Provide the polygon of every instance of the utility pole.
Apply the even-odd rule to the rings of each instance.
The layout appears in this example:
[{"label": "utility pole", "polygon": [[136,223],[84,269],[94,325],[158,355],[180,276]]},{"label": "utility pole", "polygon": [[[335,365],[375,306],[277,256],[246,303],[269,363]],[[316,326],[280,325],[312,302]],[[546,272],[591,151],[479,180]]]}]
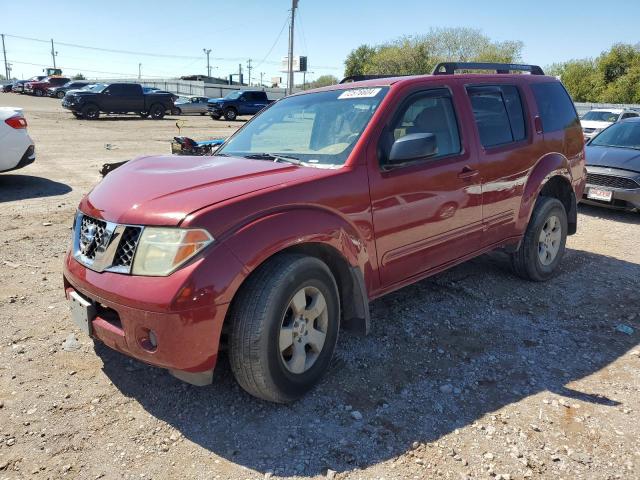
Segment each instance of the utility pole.
[{"label": "utility pole", "polygon": [[207,73],[208,77],[212,77],[211,76],[210,57],[211,49],[204,49],[203,47],[203,52],[206,54],[207,58]]},{"label": "utility pole", "polygon": [[293,94],[294,84],[293,59],[294,45],[294,27],[295,13],[298,6],[298,0],[292,0],[291,16],[289,34],[289,41],[288,64],[288,93]]},{"label": "utility pole", "polygon": [[260,86],[262,87],[264,86],[263,81],[264,72],[261,72],[260,75]]},{"label": "utility pole", "polygon": [[2,46],[4,58],[5,71],[6,79],[9,80],[9,70],[7,62],[6,52],[5,43],[5,34],[1,34],[2,40]]},{"label": "utility pole", "polygon": [[248,85],[251,86],[251,78],[252,64],[251,66],[252,60],[250,59],[249,58],[247,62],[248,78]]},{"label": "utility pole", "polygon": [[138,79],[141,79],[141,69],[142,63],[139,63],[138,66],[139,68]]},{"label": "utility pole", "polygon": [[51,52],[53,63],[53,68],[55,69],[57,68],[56,63],[56,57],[58,52],[56,52],[54,46],[54,42],[52,38],[51,41]]},{"label": "utility pole", "polygon": [[239,67],[238,82],[241,87],[243,82],[242,68],[242,64],[240,62]]}]

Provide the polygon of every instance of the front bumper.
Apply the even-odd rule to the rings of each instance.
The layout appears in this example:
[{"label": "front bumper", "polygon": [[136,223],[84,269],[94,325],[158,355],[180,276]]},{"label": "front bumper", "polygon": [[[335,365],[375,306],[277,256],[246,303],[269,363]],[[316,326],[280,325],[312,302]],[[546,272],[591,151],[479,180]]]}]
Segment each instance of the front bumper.
[{"label": "front bumper", "polygon": [[[168,277],[143,277],[105,272],[101,273],[93,272],[79,263],[68,253],[65,258],[64,271],[64,286],[67,299],[73,290],[95,305],[96,315],[90,322],[91,336],[113,349],[152,365],[169,369],[175,376],[191,382],[199,374],[209,376],[216,364],[222,327],[229,305],[199,301],[189,287],[191,271],[197,266],[187,267]],[[150,331],[154,334],[155,347],[150,341]],[[178,306],[176,300],[182,297],[187,299]]]},{"label": "front bumper", "polygon": [[[587,166],[587,182],[581,202],[587,204],[622,210],[629,210],[640,209],[640,173],[605,167],[601,167]],[[604,190],[612,192],[611,202],[587,198],[591,188],[600,190]]]},{"label": "front bumper", "polygon": [[81,107],[81,104],[76,103],[72,103],[66,100],[63,100],[61,106],[62,104],[62,107],[68,110],[75,111],[79,111]]}]

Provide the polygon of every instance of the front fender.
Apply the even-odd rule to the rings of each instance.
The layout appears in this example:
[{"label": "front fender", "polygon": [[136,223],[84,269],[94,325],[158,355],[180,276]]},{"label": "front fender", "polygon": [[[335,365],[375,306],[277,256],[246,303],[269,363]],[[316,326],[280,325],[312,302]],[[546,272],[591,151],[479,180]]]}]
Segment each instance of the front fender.
[{"label": "front fender", "polygon": [[551,153],[541,158],[532,169],[524,189],[520,209],[516,223],[517,230],[521,232],[525,231],[537,199],[545,184],[553,177],[560,176],[566,179],[569,183],[569,185],[573,185],[570,166],[568,159],[564,155],[557,153]]},{"label": "front fender", "polygon": [[[224,236],[223,245],[230,250],[243,266],[242,279],[235,279],[233,283],[238,286],[254,270],[272,256],[288,248],[308,244],[320,244],[331,247],[342,255],[350,267],[360,269],[368,286],[373,274],[372,261],[365,242],[355,226],[337,214],[321,208],[302,207],[283,211],[274,212],[256,219],[251,222]],[[218,300],[222,302],[230,302],[235,294],[235,290],[225,292],[225,297]]]}]

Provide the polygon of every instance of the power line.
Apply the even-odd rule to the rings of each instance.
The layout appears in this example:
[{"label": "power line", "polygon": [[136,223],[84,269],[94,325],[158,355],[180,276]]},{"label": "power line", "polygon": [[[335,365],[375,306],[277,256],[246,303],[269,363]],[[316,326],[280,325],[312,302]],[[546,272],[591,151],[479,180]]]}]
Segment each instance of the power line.
[{"label": "power line", "polygon": [[271,62],[266,62],[266,59],[270,56],[280,39],[286,27],[288,26],[289,22],[289,17],[288,14],[283,25],[275,41],[271,47],[268,52],[264,57],[257,65],[255,68],[258,68],[265,63],[269,63]]}]

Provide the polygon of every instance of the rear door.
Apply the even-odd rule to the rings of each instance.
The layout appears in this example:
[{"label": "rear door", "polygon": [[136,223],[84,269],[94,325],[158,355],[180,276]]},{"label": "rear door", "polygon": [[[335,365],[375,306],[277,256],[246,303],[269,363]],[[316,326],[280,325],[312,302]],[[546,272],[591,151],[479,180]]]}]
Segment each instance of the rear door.
[{"label": "rear door", "polygon": [[467,95],[473,114],[482,187],[483,221],[486,233],[483,237],[484,246],[496,244],[511,236],[517,235],[515,228],[525,184],[531,169],[540,156],[539,147],[534,141],[534,132],[530,121],[532,117],[526,108],[526,93],[516,81],[508,83],[472,84],[466,87]]},{"label": "rear door", "polygon": [[[478,249],[482,233],[481,200],[477,160],[471,153],[471,145],[461,126],[460,91],[455,95],[447,88],[429,88],[411,94],[403,100],[383,133],[377,161],[370,165],[370,192],[382,287],[388,287],[450,263]],[[395,140],[414,133],[430,133],[436,136],[437,150],[436,155],[388,170],[385,165],[385,156]]]}]

